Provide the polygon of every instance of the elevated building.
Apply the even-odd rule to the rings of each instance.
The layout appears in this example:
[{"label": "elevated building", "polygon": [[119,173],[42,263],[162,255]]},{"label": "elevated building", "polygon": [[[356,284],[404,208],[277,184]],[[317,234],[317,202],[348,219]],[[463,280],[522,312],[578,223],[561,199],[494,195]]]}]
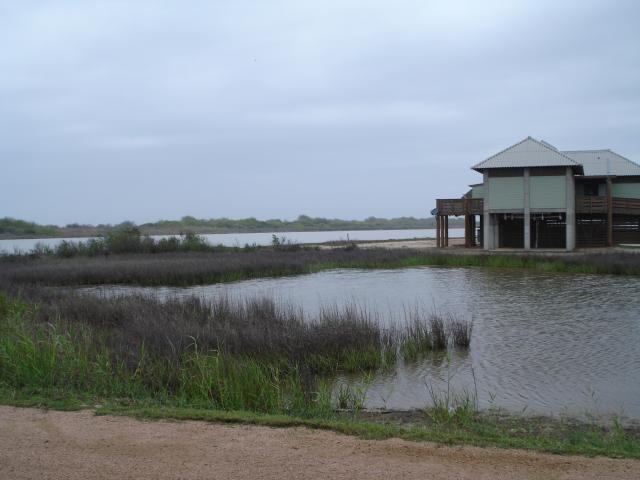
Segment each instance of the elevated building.
[{"label": "elevated building", "polygon": [[470,186],[470,190],[460,199],[438,199],[434,212],[436,216],[438,246],[448,246],[448,216],[465,216],[465,246],[485,248],[560,249],[573,250],[577,247],[610,246],[623,243],[640,243],[640,165],[610,150],[561,151],[546,142],[527,138],[475,165],[471,168],[482,174],[482,182]]}]

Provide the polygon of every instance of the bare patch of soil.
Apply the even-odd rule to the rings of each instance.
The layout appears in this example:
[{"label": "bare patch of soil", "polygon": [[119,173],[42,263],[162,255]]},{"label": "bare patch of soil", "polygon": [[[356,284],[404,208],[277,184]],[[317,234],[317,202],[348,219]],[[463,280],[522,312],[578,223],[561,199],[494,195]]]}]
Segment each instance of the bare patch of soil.
[{"label": "bare patch of soil", "polygon": [[440,447],[427,443],[415,443],[399,440],[369,441],[325,431],[318,431],[301,428],[276,429],[267,427],[211,424],[200,422],[142,422],[131,418],[110,416],[96,417],[91,411],[71,412],[44,411],[1,406],[0,411],[0,478],[5,479],[192,479],[316,479],[394,478],[415,479],[625,479],[640,478],[640,461],[560,456],[514,450],[468,447]]}]

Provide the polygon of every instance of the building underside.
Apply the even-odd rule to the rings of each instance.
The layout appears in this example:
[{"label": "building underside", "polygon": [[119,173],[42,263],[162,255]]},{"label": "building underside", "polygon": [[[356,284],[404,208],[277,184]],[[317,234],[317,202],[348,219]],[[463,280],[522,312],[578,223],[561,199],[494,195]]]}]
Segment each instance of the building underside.
[{"label": "building underside", "polygon": [[[525,229],[525,214],[521,211],[490,213],[484,212],[483,199],[438,199],[436,210],[436,238],[438,247],[449,246],[448,231],[448,216],[465,217],[465,248],[484,247],[484,224],[488,220],[494,232],[495,248],[526,248],[526,235],[529,235],[529,249],[567,249],[567,214],[563,212],[529,212],[529,226]],[[575,238],[575,246],[579,248],[592,247],[603,247],[621,244],[640,244],[640,199],[635,199],[601,196],[576,196],[574,232]]]}]

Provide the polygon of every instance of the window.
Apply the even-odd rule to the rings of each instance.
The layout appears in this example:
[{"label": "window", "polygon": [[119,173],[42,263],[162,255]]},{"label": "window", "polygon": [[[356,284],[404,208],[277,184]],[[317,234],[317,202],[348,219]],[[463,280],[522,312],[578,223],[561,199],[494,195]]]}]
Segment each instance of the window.
[{"label": "window", "polygon": [[584,195],[587,196],[598,196],[598,184],[596,183],[585,183],[584,186]]}]

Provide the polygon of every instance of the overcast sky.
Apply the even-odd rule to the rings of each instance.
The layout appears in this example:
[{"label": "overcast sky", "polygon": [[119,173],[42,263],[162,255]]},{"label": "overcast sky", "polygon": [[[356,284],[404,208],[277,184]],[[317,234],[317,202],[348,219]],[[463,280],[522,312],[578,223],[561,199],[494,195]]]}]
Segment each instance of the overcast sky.
[{"label": "overcast sky", "polygon": [[640,153],[640,1],[622,1],[334,1],[32,1],[0,0],[0,214],[45,223],[116,223],[128,219],[139,223],[192,215],[198,217],[295,218],[298,214],[344,218],[427,216],[437,197],[458,197],[481,176],[468,167],[530,135],[565,149],[610,148],[638,163]]}]

